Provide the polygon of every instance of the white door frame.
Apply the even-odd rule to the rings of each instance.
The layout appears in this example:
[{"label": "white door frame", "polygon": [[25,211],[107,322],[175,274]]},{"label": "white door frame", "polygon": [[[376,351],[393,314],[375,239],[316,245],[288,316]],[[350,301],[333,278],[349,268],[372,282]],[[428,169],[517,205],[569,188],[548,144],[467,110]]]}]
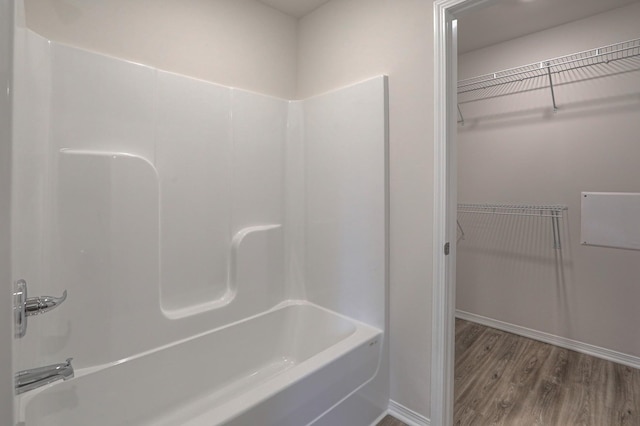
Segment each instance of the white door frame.
[{"label": "white door frame", "polygon": [[[431,395],[431,426],[449,426],[453,424],[454,348],[455,342],[455,291],[457,188],[456,133],[457,121],[457,27],[456,18],[473,9],[500,0],[435,0],[434,5],[434,189],[434,239],[432,313]],[[450,244],[449,255],[445,255],[444,246]]]}]

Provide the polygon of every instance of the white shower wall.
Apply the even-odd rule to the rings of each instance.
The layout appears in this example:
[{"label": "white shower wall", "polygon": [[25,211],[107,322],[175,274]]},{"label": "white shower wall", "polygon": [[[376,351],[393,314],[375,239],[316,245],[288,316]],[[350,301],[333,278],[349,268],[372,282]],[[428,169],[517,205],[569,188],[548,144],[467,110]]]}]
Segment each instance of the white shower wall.
[{"label": "white shower wall", "polygon": [[[27,279],[30,295],[58,295],[68,289],[69,299],[55,311],[30,319],[27,336],[15,342],[17,370],[58,362],[72,355],[77,371],[114,361],[246,318],[290,299],[306,299],[384,329],[386,282],[385,79],[381,77],[305,101],[290,101],[226,87],[51,42],[22,27],[16,32],[16,131],[14,213],[14,277]],[[321,271],[305,263],[316,247],[336,247],[340,256],[323,258]],[[328,166],[339,158],[339,167]]]},{"label": "white shower wall", "polygon": [[[14,158],[18,165],[14,208],[16,244],[15,277],[28,277],[30,294],[60,294],[66,288],[70,297],[65,306],[49,314],[46,321],[31,319],[29,335],[17,344],[39,346],[22,352],[39,356],[20,356],[20,369],[54,361],[73,352],[77,368],[109,362],[180,338],[237,320],[283,301],[283,267],[261,271],[265,281],[274,280],[265,298],[261,294],[227,293],[233,266],[229,247],[238,230],[256,225],[283,225],[283,164],[288,106],[287,101],[227,88],[47,41],[28,30],[18,30],[17,68],[16,98],[25,103],[16,105],[16,150]],[[268,239],[275,265],[283,263],[282,230],[267,229]],[[192,314],[228,304],[237,295],[233,309],[210,311],[213,322],[204,322]],[[141,330],[151,330],[164,321],[162,331],[140,339]],[[246,248],[258,243],[250,233],[242,239]],[[182,321],[167,321],[168,317],[189,317]],[[242,255],[232,260],[242,262]]]},{"label": "white shower wall", "polygon": [[[367,93],[371,91],[371,84],[380,84],[373,79],[370,83],[357,85],[334,92],[331,97],[320,96],[304,101],[304,142],[306,154],[306,263],[307,296],[309,300],[382,329],[385,327],[385,310],[371,310],[370,306],[383,306],[385,295],[378,290],[384,287],[386,268],[386,253],[372,248],[384,246],[386,235],[380,224],[385,222],[386,211],[376,194],[379,188],[387,187],[387,175],[375,171],[386,170],[386,146],[379,147],[385,154],[370,149],[371,141],[386,130],[386,113],[384,104],[369,102]],[[364,283],[365,288],[350,283]],[[368,122],[364,128],[356,124]],[[373,121],[366,117],[379,117]]]}]

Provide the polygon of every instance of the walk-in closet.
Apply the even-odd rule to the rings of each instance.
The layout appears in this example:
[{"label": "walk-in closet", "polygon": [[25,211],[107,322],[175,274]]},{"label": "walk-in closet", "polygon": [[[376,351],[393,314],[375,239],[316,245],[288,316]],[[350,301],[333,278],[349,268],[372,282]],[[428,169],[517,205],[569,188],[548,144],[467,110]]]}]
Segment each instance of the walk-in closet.
[{"label": "walk-in closet", "polygon": [[455,425],[640,425],[640,1],[585,1],[503,0],[473,11],[458,20],[458,55],[457,198],[455,416]]}]

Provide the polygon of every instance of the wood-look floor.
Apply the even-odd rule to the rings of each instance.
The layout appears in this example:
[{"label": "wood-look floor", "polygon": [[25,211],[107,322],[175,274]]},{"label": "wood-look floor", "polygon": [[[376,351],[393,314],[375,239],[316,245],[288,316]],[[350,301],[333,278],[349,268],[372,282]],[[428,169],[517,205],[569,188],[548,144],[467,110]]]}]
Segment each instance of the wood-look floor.
[{"label": "wood-look floor", "polygon": [[457,319],[456,323],[455,392],[454,424],[480,426],[484,425],[527,426],[640,426],[640,370],[618,364],[470,322]]},{"label": "wood-look floor", "polygon": [[400,421],[389,415],[387,415],[375,426],[407,426],[406,424]]}]

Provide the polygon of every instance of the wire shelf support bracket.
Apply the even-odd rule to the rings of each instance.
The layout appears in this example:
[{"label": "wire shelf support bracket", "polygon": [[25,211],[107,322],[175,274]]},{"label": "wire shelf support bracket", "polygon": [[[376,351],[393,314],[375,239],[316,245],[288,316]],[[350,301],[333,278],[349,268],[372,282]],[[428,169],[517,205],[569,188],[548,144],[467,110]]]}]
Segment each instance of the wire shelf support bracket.
[{"label": "wire shelf support bracket", "polygon": [[553,112],[557,112],[558,109],[556,103],[555,95],[552,76],[550,64],[547,64],[546,68],[547,68],[548,77],[549,81],[549,85],[551,93],[553,108]]},{"label": "wire shelf support bracket", "polygon": [[457,109],[460,116],[460,120],[457,122],[460,123],[463,127],[464,125],[464,117],[460,108],[459,104],[457,104]]},{"label": "wire shelf support bracket", "polygon": [[[540,217],[550,218],[555,249],[561,249],[561,242],[560,219],[562,219],[564,212],[568,210],[568,207],[564,205],[540,205],[518,204],[472,204],[464,203],[458,205],[458,213],[490,214],[495,215],[517,216]],[[460,226],[463,236],[465,235]]]}]

